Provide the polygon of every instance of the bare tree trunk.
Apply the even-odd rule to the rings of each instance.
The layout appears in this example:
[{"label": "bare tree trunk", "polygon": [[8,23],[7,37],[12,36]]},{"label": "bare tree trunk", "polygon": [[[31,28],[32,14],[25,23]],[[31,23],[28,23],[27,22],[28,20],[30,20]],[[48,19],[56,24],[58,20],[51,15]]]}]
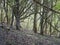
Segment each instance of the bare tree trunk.
[{"label": "bare tree trunk", "polygon": [[[3,0],[4,2],[4,9],[6,13],[6,16],[5,15],[4,20],[6,17],[7,22],[7,25],[9,23],[8,20],[8,0]],[[5,4],[5,2],[6,2],[6,3]]]},{"label": "bare tree trunk", "polygon": [[43,16],[42,14],[40,25],[41,25],[40,34],[43,35],[44,34],[43,30],[44,32],[44,22],[43,24],[44,21]]},{"label": "bare tree trunk", "polygon": [[[51,28],[52,21],[52,16],[53,18],[52,14],[53,16],[53,12],[51,13],[50,22],[51,22],[50,25],[50,35],[51,37],[52,27]],[[51,0],[50,3],[50,8],[53,8],[53,0]]]},{"label": "bare tree trunk", "polygon": [[[14,14],[12,11],[12,18],[10,28],[14,27],[13,26],[14,18]],[[11,10],[13,11],[13,9]]]},{"label": "bare tree trunk", "polygon": [[35,4],[34,7],[35,5],[34,10],[35,10],[34,19],[33,29],[34,33],[37,33],[37,20],[36,22],[37,14],[37,4],[35,2]]},{"label": "bare tree trunk", "polygon": [[[15,15],[15,10],[16,12],[14,4],[12,7],[12,14],[11,21],[10,28],[13,28],[13,24]],[[15,2],[14,0],[13,4],[14,3]]]},{"label": "bare tree trunk", "polygon": [[[42,36],[44,34],[44,30],[46,35],[47,33],[47,15],[49,11],[44,7],[43,6],[43,10],[41,18],[41,24],[40,22],[41,26],[41,31],[40,32]],[[47,0],[43,0],[43,4],[44,6],[48,6],[48,0],[46,1]]]},{"label": "bare tree trunk", "polygon": [[3,10],[1,8],[1,25],[3,21],[3,18],[2,14]]},{"label": "bare tree trunk", "polygon": [[19,30],[20,30],[20,20],[19,9],[19,0],[15,0],[16,4],[17,2],[16,7],[16,15],[15,13],[16,21],[16,29]]},{"label": "bare tree trunk", "polygon": [[[1,9],[1,25],[3,22],[3,9]],[[1,7],[3,7],[3,4],[1,4]],[[0,1],[2,2],[3,0]]]}]

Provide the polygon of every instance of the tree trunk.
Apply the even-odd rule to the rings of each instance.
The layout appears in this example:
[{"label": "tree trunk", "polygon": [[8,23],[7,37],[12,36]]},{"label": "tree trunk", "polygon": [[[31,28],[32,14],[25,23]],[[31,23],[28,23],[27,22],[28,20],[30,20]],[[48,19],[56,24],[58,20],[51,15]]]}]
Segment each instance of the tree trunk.
[{"label": "tree trunk", "polygon": [[35,2],[35,4],[34,7],[35,5],[34,10],[35,10],[34,19],[33,29],[34,33],[37,33],[37,20],[36,22],[37,14],[37,4]]},{"label": "tree trunk", "polygon": [[19,9],[19,0],[15,0],[16,4],[16,12],[15,16],[16,20],[16,29],[19,30],[20,30],[20,20]]}]

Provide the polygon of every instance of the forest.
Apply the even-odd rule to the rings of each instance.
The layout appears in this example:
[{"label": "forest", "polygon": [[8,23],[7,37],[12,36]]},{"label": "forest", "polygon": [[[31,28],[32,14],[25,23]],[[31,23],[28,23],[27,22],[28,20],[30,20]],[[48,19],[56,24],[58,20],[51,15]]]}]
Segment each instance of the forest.
[{"label": "forest", "polygon": [[0,0],[0,45],[60,45],[60,0]]}]

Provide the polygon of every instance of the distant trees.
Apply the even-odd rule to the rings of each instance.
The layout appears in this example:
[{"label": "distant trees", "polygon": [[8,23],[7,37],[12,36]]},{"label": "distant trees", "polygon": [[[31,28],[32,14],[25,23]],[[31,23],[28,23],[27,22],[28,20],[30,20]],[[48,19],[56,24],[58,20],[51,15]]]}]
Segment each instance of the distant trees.
[{"label": "distant trees", "polygon": [[[46,0],[48,1],[44,0],[40,3],[39,1],[35,0],[36,3],[42,6],[42,8],[40,10],[42,9],[42,13],[40,14],[41,16],[40,25],[41,29],[40,27],[41,31],[40,29],[41,36],[42,35],[47,32],[47,34],[51,33],[50,34],[54,31],[51,29],[54,29],[59,32],[55,27],[54,25],[53,27],[52,21],[53,23],[52,19],[53,21],[53,11],[55,15],[55,13],[56,13],[60,14],[60,12],[53,10],[52,8],[56,6],[56,2],[57,0],[56,1],[50,0]],[[50,29],[49,27],[50,24]]]},{"label": "distant trees", "polygon": [[[30,24],[31,24],[32,26],[31,26],[33,29],[32,30],[34,31],[34,33],[38,33],[38,27],[39,27],[39,30],[41,35],[44,35],[45,34],[47,35],[48,34],[49,35],[53,34],[54,31],[57,32],[59,31],[58,25],[60,22],[58,21],[59,18],[58,18],[59,16],[58,14],[60,14],[60,12],[59,12],[55,10],[55,5],[57,8],[56,3],[57,1],[59,1],[59,0],[0,0],[0,4],[1,6],[0,7],[2,7],[2,8],[0,8],[0,13],[1,15],[0,15],[0,20],[2,22],[5,20],[7,24],[11,27],[13,26],[13,23],[14,23],[14,25],[16,25],[16,28],[17,30],[20,30],[20,28],[22,24],[21,23],[24,22],[23,24],[25,24],[25,22],[28,22],[28,20],[24,20],[29,18],[30,21],[32,22],[27,23],[27,25],[29,25],[29,27],[28,28],[30,28]],[[53,22],[58,21],[59,23],[56,22],[56,23]],[[15,23],[14,23],[14,20],[15,20]],[[14,17],[16,18],[14,19]],[[32,19],[30,20],[30,18]],[[38,21],[40,21],[40,23]],[[40,17],[38,18],[38,17]],[[55,19],[57,19],[55,20]],[[24,22],[24,21],[26,21]],[[31,24],[31,23],[33,23]],[[56,18],[55,18],[56,17]],[[30,23],[30,24],[29,24]],[[33,24],[33,25],[32,25]],[[39,26],[38,26],[39,25]],[[57,28],[58,28],[58,29]]]}]

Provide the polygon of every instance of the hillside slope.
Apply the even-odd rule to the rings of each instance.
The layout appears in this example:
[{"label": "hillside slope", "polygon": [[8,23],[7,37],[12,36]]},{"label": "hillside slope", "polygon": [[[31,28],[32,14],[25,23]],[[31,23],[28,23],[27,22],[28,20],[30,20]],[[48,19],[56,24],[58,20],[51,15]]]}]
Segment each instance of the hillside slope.
[{"label": "hillside slope", "polygon": [[12,30],[7,33],[8,32],[4,29],[0,28],[0,45],[60,45],[60,39],[48,36],[42,36],[38,34],[33,34],[35,33],[31,34],[30,35],[30,31],[28,34],[26,29],[24,33],[24,31]]}]

